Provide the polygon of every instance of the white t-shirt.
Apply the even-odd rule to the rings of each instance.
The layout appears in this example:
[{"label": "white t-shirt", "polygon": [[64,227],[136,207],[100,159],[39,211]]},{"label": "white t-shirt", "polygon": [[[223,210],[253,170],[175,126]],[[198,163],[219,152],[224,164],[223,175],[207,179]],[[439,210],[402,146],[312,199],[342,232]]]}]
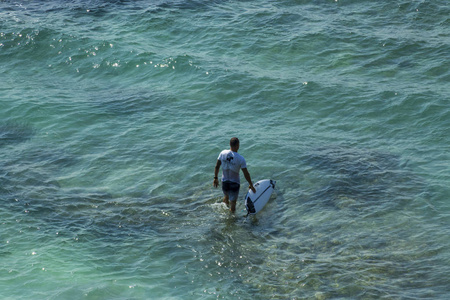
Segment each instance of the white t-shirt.
[{"label": "white t-shirt", "polygon": [[223,150],[220,154],[218,158],[221,162],[222,170],[222,181],[229,181],[233,182],[240,183],[240,179],[239,172],[241,168],[247,168],[246,163],[244,157],[237,153],[230,150]]}]

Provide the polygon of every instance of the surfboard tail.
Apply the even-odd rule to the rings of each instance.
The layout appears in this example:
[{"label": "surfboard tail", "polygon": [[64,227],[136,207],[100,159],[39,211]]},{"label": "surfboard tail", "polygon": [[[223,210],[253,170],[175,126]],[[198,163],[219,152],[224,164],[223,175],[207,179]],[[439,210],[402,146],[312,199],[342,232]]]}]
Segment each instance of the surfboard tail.
[{"label": "surfboard tail", "polygon": [[250,196],[247,195],[245,202],[245,204],[248,214],[255,214],[256,212],[256,210],[252,201],[250,197]]}]

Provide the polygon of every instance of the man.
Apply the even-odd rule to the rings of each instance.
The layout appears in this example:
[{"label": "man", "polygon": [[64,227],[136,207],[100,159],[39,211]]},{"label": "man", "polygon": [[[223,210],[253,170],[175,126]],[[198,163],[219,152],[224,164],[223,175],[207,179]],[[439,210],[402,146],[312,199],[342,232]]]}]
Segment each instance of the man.
[{"label": "man", "polygon": [[236,202],[238,197],[240,186],[240,177],[239,172],[241,168],[245,178],[249,184],[249,188],[254,192],[256,192],[253,186],[250,175],[248,171],[244,157],[237,153],[239,149],[239,138],[233,137],[230,141],[230,150],[223,150],[219,156],[215,167],[214,176],[214,181],[213,186],[217,188],[219,184],[218,175],[221,165],[222,167],[222,190],[224,194],[223,202],[230,207],[230,211],[234,213],[236,208]]}]

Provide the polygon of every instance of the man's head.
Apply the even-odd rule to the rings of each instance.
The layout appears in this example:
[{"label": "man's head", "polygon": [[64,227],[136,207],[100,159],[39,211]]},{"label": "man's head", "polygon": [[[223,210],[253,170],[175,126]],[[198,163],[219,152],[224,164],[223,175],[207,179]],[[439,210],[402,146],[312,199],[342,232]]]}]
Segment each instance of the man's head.
[{"label": "man's head", "polygon": [[232,137],[234,138],[231,138],[230,142],[230,146],[231,150],[237,152],[239,148],[239,139],[236,137]]}]

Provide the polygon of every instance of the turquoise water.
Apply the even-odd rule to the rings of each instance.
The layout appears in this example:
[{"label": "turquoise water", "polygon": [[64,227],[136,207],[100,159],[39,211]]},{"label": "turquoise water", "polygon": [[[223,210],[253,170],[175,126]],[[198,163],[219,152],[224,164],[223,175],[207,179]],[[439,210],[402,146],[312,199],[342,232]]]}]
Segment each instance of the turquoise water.
[{"label": "turquoise water", "polygon": [[[1,1],[0,8],[0,295],[2,299],[430,299],[450,298],[450,137],[450,70],[449,1],[163,1],[53,1]],[[221,191],[212,187],[215,159],[233,135],[241,139],[241,149],[254,181],[267,178],[277,180],[277,188],[268,205],[254,218],[244,219],[243,201],[239,201],[235,217],[221,203]],[[241,200],[246,192],[242,185]]]}]

